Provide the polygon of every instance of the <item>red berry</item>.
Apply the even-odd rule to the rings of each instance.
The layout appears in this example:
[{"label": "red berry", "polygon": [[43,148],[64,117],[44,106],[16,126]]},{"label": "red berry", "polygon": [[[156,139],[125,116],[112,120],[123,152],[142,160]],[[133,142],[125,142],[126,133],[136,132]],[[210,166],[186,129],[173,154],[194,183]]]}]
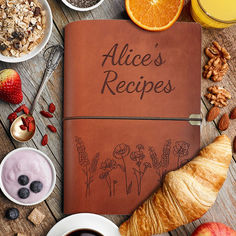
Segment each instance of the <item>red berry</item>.
[{"label": "red berry", "polygon": [[29,108],[25,106],[23,108],[23,112],[28,115],[29,113]]},{"label": "red berry", "polygon": [[14,112],[10,114],[7,119],[11,121],[12,122],[18,117],[16,112]]},{"label": "red berry", "polygon": [[8,102],[14,104],[19,104],[22,102],[23,98],[23,94],[21,88],[21,80],[19,74],[15,71],[11,69],[0,70],[0,82],[1,80],[0,87],[0,99],[6,102]]},{"label": "red berry", "polygon": [[34,124],[33,123],[29,123],[28,127],[28,131],[31,132],[33,132],[35,128]]},{"label": "red berry", "polygon": [[48,112],[44,111],[40,111],[40,114],[47,118],[52,118],[54,116],[52,115]]},{"label": "red berry", "polygon": [[48,135],[46,133],[43,137],[42,142],[41,141],[42,146],[43,146],[47,145],[48,141]]},{"label": "red berry", "polygon": [[49,111],[50,113],[54,113],[56,109],[55,105],[52,103],[49,105]]},{"label": "red berry", "polygon": [[57,131],[56,127],[53,126],[53,125],[49,125],[47,126],[50,131],[54,133],[58,132]]},{"label": "red berry", "polygon": [[23,117],[21,118],[24,125],[25,126],[28,128],[29,124],[29,120],[26,118]]},{"label": "red berry", "polygon": [[22,105],[18,107],[15,111],[17,113],[21,112],[23,109],[24,106],[25,108],[25,104],[22,104]]},{"label": "red berry", "polygon": [[24,125],[20,125],[20,127],[22,130],[26,130],[28,128]]},{"label": "red berry", "polygon": [[29,116],[26,118],[29,122],[33,122],[34,120],[35,119],[31,116]]}]

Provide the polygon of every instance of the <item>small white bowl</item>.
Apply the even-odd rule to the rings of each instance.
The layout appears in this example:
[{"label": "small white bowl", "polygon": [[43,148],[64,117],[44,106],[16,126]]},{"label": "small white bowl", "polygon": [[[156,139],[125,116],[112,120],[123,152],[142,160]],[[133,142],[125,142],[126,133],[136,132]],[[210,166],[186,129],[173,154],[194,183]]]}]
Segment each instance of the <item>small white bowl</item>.
[{"label": "small white bowl", "polygon": [[[5,156],[0,165],[0,188],[6,197],[13,202],[19,205],[28,206],[32,206],[38,204],[42,202],[48,198],[52,192],[55,186],[56,182],[56,171],[54,166],[52,162],[48,156],[42,152],[36,149],[27,147],[23,147],[14,150],[10,152]],[[50,188],[47,194],[40,200],[36,202],[32,203],[26,203],[20,202],[13,198],[6,190],[3,183],[2,182],[2,170],[5,163],[13,153],[20,151],[22,151],[23,150],[30,150],[38,153],[45,158],[48,162],[52,170],[52,183]]]},{"label": "small white bowl", "polygon": [[41,41],[31,52],[20,57],[6,56],[5,56],[0,53],[0,61],[11,63],[15,63],[22,62],[28,60],[32,58],[41,52],[41,51],[46,45],[49,40],[50,36],[51,36],[53,23],[52,14],[50,7],[47,1],[48,0],[39,0],[39,2],[41,5],[43,10],[45,10],[46,14],[46,25],[43,39]]},{"label": "small white bowl", "polygon": [[102,4],[104,0],[101,0],[96,4],[90,7],[84,8],[77,7],[73,5],[66,0],[62,0],[63,3],[70,8],[77,11],[81,11],[85,12],[83,11],[88,11],[92,10],[96,8]]}]

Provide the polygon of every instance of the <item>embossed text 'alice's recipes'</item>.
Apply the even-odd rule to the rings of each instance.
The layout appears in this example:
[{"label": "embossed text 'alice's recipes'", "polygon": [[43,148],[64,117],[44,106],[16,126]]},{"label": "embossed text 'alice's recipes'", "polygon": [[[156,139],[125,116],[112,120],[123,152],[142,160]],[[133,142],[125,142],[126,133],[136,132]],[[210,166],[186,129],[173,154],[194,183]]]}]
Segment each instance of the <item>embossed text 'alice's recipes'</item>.
[{"label": "embossed text 'alice's recipes'", "polygon": [[[160,80],[156,81],[152,81],[145,79],[145,75],[141,75],[137,78],[120,78],[116,68],[122,66],[127,67],[127,71],[131,67],[148,67],[152,65],[158,68],[163,65],[166,61],[162,56],[161,52],[158,49],[158,42],[154,47],[154,51],[155,55],[148,53],[143,54],[136,53],[132,47],[128,43],[122,46],[116,43],[104,54],[102,55],[103,59],[102,63],[102,67],[106,66],[110,66],[111,68],[104,71],[105,76],[104,81],[102,85],[101,94],[108,93],[112,95],[117,95],[122,93],[126,93],[130,94],[137,93],[141,101],[146,93],[155,93],[157,94],[162,93],[170,94],[175,88],[170,80],[166,81]],[[157,73],[154,70],[153,73]]]}]

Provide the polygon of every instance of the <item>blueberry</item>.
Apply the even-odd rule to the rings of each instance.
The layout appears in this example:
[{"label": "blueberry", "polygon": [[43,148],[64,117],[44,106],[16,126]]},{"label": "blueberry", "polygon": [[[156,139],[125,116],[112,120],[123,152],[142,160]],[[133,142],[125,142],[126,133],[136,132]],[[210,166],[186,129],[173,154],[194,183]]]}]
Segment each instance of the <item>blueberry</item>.
[{"label": "blueberry", "polygon": [[20,175],[22,176],[19,176],[18,181],[19,184],[24,186],[28,184],[29,183],[29,179],[28,176],[24,175]]},{"label": "blueberry", "polygon": [[14,220],[18,218],[19,216],[19,210],[16,208],[11,208],[7,209],[7,210],[5,214],[5,217],[10,220]]},{"label": "blueberry", "polygon": [[35,193],[37,193],[41,191],[43,187],[43,184],[39,181],[33,181],[30,185],[30,190]]},{"label": "blueberry", "polygon": [[23,199],[25,199],[29,197],[30,193],[29,189],[25,188],[20,188],[18,192],[18,196]]}]

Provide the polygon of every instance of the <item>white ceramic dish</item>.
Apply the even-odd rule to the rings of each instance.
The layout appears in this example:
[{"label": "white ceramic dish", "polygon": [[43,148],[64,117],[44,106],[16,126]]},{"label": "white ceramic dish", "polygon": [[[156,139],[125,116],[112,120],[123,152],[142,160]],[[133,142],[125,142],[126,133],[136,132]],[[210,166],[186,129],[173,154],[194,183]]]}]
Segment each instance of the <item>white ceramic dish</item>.
[{"label": "white ceramic dish", "polygon": [[[28,206],[30,206],[38,204],[42,202],[47,199],[52,192],[55,186],[56,180],[56,171],[54,166],[52,162],[47,155],[40,151],[36,149],[27,147],[23,147],[14,150],[10,152],[5,156],[0,165],[0,188],[6,197],[13,202],[19,205]],[[12,154],[22,150],[30,150],[34,151],[38,153],[45,158],[48,162],[52,170],[52,184],[49,191],[48,192],[41,200],[33,203],[23,203],[18,201],[8,194],[2,182],[2,170],[5,163],[11,156]]]},{"label": "white ceramic dish", "polygon": [[74,10],[79,11],[88,11],[92,10],[96,8],[102,4],[104,0],[101,0],[96,4],[92,6],[87,8],[83,8],[77,7],[73,5],[66,0],[62,0],[63,3],[68,7]]},{"label": "white ceramic dish", "polygon": [[0,61],[11,63],[16,63],[25,61],[30,59],[40,53],[40,52],[46,45],[49,40],[50,36],[51,36],[53,23],[52,15],[50,7],[47,1],[48,0],[39,0],[39,1],[42,6],[42,7],[46,12],[46,26],[44,34],[44,38],[42,40],[39,45],[35,46],[37,47],[27,54],[20,57],[15,57],[3,56],[0,52]]},{"label": "white ceramic dish", "polygon": [[75,214],[67,217],[60,221],[51,229],[47,235],[48,236],[65,236],[69,233],[79,229],[88,229],[96,231],[101,234],[105,236],[120,236],[119,230],[117,226],[112,222],[106,218],[99,215],[87,213],[82,213],[80,214]]}]

